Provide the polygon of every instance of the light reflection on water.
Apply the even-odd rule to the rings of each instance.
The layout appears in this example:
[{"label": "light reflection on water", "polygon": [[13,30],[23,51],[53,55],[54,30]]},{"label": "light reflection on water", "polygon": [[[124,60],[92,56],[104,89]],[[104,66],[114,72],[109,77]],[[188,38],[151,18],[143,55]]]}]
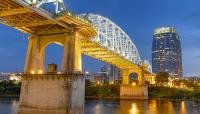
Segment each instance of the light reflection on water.
[{"label": "light reflection on water", "polygon": [[[86,100],[85,109],[85,114],[200,114],[200,102],[188,101],[172,100],[174,101],[166,100],[122,100],[118,101],[110,100]],[[18,100],[14,99],[0,99],[0,114],[17,114]]]}]

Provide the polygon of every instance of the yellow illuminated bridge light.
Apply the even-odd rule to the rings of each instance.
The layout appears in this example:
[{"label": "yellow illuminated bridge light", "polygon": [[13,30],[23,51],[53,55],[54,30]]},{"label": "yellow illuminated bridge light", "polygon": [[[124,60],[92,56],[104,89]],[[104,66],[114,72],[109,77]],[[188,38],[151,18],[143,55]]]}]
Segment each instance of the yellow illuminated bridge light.
[{"label": "yellow illuminated bridge light", "polygon": [[32,69],[31,74],[35,74],[35,71],[33,70]]}]

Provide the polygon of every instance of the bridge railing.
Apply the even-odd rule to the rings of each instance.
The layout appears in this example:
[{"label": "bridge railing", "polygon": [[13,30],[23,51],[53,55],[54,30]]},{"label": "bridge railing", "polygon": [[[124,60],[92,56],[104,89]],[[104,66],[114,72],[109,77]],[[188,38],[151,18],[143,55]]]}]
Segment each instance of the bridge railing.
[{"label": "bridge railing", "polygon": [[[74,13],[73,13],[66,9],[67,10],[60,11],[59,13],[52,11],[54,10],[44,5],[42,5],[38,8],[41,8],[46,11],[53,15],[55,16],[53,17],[59,17],[65,15],[73,16],[74,17],[89,24],[93,25],[92,22],[93,21],[88,20],[88,19]],[[33,7],[37,7],[33,4],[31,4],[32,2],[32,0],[21,0]]]},{"label": "bridge railing", "polygon": [[85,75],[83,74],[23,74],[22,76],[22,80],[62,80],[71,81],[75,81],[79,79],[85,80],[83,79],[85,79]]}]

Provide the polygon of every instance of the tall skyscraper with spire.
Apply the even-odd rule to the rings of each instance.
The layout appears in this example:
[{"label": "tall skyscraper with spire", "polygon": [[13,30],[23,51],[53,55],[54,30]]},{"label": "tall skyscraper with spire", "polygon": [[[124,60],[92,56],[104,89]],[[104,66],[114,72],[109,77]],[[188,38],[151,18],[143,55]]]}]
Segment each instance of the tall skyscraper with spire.
[{"label": "tall skyscraper with spire", "polygon": [[153,71],[154,73],[163,72],[168,72],[170,75],[181,79],[182,77],[182,62],[181,45],[179,35],[174,27],[161,27],[154,30],[153,40],[152,47],[152,65]]}]

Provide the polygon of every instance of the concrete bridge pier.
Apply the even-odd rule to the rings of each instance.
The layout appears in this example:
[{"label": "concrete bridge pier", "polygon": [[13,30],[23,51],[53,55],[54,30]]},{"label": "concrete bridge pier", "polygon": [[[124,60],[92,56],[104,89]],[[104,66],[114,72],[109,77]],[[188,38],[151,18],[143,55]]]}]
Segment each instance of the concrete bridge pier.
[{"label": "concrete bridge pier", "polygon": [[[20,97],[19,108],[19,114],[39,113],[58,114],[84,114],[84,109],[85,87],[85,80],[82,74],[81,57],[81,44],[80,36],[76,33],[63,33],[65,34],[48,35],[44,36],[40,36],[34,35],[29,38],[29,42],[27,52],[27,56],[24,70],[25,73],[22,79],[22,84]],[[64,47],[63,57],[62,62],[62,74],[45,74],[44,61],[45,54],[44,56],[45,49],[50,43],[55,43],[59,44]]]},{"label": "concrete bridge pier", "polygon": [[[123,78],[122,85],[120,87],[120,99],[148,99],[148,87],[149,86],[145,85],[144,80],[143,67],[138,67],[138,68],[131,70],[133,69],[128,69],[127,71],[126,68],[123,72]],[[132,73],[136,73],[138,76],[138,81],[137,85],[136,83],[130,83],[129,75]]]}]

